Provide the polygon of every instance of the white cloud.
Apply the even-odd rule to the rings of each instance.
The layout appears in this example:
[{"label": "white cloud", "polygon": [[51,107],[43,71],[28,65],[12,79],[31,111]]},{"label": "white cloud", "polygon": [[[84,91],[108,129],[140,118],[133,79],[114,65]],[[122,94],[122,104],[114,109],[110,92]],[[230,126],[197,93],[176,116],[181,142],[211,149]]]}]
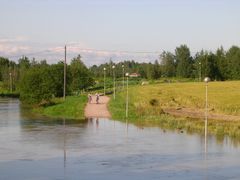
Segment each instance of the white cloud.
[{"label": "white cloud", "polygon": [[5,44],[0,43],[0,52],[2,55],[9,56],[15,55],[21,53],[29,52],[30,51],[30,47],[26,46],[22,46],[12,45],[7,44],[3,43]]},{"label": "white cloud", "polygon": [[29,52],[31,51],[31,47],[23,43],[27,41],[27,38],[22,36],[16,36],[18,37],[6,38],[4,37],[0,38],[0,52],[1,56],[11,57],[16,55],[21,54],[21,55],[27,52]]},{"label": "white cloud", "polygon": [[[27,38],[18,36],[20,37],[8,38],[0,38],[0,55],[10,58],[12,60],[18,60],[23,54],[31,59],[33,56],[37,60],[41,60],[46,59],[48,63],[52,64],[64,59],[64,46],[55,46],[53,47],[49,45],[45,45],[36,43],[32,43],[27,40]],[[113,62],[117,62],[125,60],[134,60],[140,62],[146,62],[153,61],[158,58],[158,54],[138,53],[124,51],[118,50],[120,51],[114,50],[101,50],[89,48],[85,44],[81,44],[76,42],[67,43],[67,62],[70,63],[71,59],[79,54],[82,56],[83,61],[87,66],[91,66],[95,64],[100,65],[98,64],[108,62],[111,58]]]},{"label": "white cloud", "polygon": [[11,43],[22,42],[27,41],[27,38],[23,36],[16,36],[18,37],[8,38],[3,38],[5,37],[0,38],[0,43]]}]

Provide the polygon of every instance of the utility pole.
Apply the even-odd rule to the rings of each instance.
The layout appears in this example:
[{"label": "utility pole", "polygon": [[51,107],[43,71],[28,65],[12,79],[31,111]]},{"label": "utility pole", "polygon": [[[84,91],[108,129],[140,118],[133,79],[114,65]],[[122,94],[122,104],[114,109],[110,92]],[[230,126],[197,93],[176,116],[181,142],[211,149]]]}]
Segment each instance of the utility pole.
[{"label": "utility pole", "polygon": [[105,82],[106,76],[106,68],[104,66],[104,97],[106,94],[106,86]]},{"label": "utility pole", "polygon": [[64,84],[63,95],[64,101],[66,97],[65,98],[66,94],[66,44],[65,47],[65,52],[64,65]]},{"label": "utility pole", "polygon": [[126,79],[127,83],[126,92],[126,118],[128,118],[128,109],[129,101],[128,88],[128,81],[129,73],[126,73]]},{"label": "utility pole", "polygon": [[112,66],[113,72],[113,89],[114,97],[114,101],[116,98],[116,88],[115,75],[115,66],[114,65]]},{"label": "utility pole", "polygon": [[209,77],[205,77],[204,81],[205,83],[205,99],[206,97],[205,104],[205,156],[207,153],[207,133],[208,117],[208,83],[210,82],[210,78]]},{"label": "utility pole", "polygon": [[9,74],[9,79],[10,77],[9,81],[10,79],[10,91],[12,94],[13,88],[12,75],[11,71]]},{"label": "utility pole", "polygon": [[124,75],[125,77],[125,72],[124,65],[122,65],[122,69],[123,79],[123,90],[125,87],[125,83],[124,80],[125,82]]},{"label": "utility pole", "polygon": [[199,62],[199,70],[200,68],[199,75],[199,82],[201,82],[201,77],[202,79],[201,75],[202,77],[201,73],[202,75],[201,70],[201,62]]}]

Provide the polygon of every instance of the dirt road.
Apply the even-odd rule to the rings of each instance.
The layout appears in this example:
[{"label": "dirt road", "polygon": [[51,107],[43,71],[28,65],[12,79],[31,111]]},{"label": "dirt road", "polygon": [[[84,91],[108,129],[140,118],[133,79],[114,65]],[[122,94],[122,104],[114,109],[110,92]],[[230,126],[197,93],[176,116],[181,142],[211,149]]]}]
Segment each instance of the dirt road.
[{"label": "dirt road", "polygon": [[100,96],[99,100],[99,104],[96,103],[96,96],[92,96],[92,102],[87,104],[87,106],[85,108],[85,117],[89,118],[93,117],[102,118],[110,118],[111,116],[109,110],[108,112],[107,103],[109,102],[110,98],[106,96]]}]

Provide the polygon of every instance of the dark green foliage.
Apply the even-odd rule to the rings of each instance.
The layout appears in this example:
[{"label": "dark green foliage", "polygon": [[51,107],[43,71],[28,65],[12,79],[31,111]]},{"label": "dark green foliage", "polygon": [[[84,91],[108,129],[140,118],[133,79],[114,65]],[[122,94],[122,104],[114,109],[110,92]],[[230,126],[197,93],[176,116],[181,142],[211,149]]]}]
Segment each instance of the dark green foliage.
[{"label": "dark green foliage", "polygon": [[[63,80],[64,74],[63,70],[64,68],[64,63],[62,62],[57,63],[59,64],[54,64],[49,67],[51,70],[51,74],[54,84],[53,84],[55,92],[54,91],[54,96],[58,97],[62,97],[63,95],[63,88],[64,78]],[[66,80],[67,84],[66,89],[66,93],[69,94],[70,92],[70,87],[69,89],[70,81],[70,73],[67,73]],[[45,65],[41,63],[41,66],[45,66]]]},{"label": "dark green foliage", "polygon": [[72,91],[77,92],[83,89],[85,89],[90,86],[94,85],[94,81],[92,77],[91,76],[90,72],[88,69],[81,60],[81,56],[79,55],[71,61],[71,65],[70,65],[69,69],[71,76],[71,82],[70,86]]},{"label": "dark green foliage", "polygon": [[0,81],[3,81],[4,79],[5,74],[8,72],[9,62],[9,60],[3,57],[0,57]]},{"label": "dark green foliage", "polygon": [[31,64],[30,63],[29,59],[25,56],[19,59],[19,64],[18,62],[19,68],[20,78],[25,75],[23,74],[29,69]]},{"label": "dark green foliage", "polygon": [[232,46],[226,54],[226,58],[228,62],[228,68],[229,78],[232,79],[240,79],[240,48],[236,46]]},{"label": "dark green foliage", "polygon": [[217,78],[223,80],[228,79],[229,76],[227,67],[228,65],[228,63],[226,57],[226,53],[224,51],[223,47],[219,48],[216,52],[217,65],[218,69],[219,77]]},{"label": "dark green foliage", "polygon": [[0,57],[0,81],[4,82],[3,83],[3,88],[8,91],[10,91],[10,84],[11,82],[12,89],[15,91],[18,78],[18,71],[16,63],[7,59],[8,58]]},{"label": "dark green foliage", "polygon": [[153,66],[152,75],[152,79],[159,79],[161,76],[161,71],[160,66],[157,60],[156,60]]},{"label": "dark green foliage", "polygon": [[176,69],[175,58],[173,54],[169,52],[165,52],[165,50],[160,56],[161,62],[162,76],[165,77],[174,77],[176,74]]},{"label": "dark green foliage", "polygon": [[183,78],[187,78],[191,77],[192,73],[192,63],[193,65],[192,57],[191,57],[189,48],[185,45],[181,45],[180,47],[177,47],[175,51],[176,65],[177,66],[176,73],[177,76]]},{"label": "dark green foliage", "polygon": [[48,67],[49,68],[38,67],[34,67],[25,72],[21,80],[20,87],[20,99],[24,101],[32,104],[35,103],[39,103],[44,100],[48,101],[49,100],[51,99],[55,92],[54,89],[54,80],[51,73],[51,69]]},{"label": "dark green foliage", "polygon": [[156,99],[151,99],[149,102],[151,106],[158,106],[159,104],[158,100]]},{"label": "dark green foliage", "polygon": [[95,77],[103,77],[103,68],[106,68],[106,76],[112,77],[112,67],[113,63],[116,67],[115,71],[116,73],[116,77],[119,78],[122,76],[122,65],[125,65],[125,72],[133,73],[133,72],[141,74],[141,78],[148,79],[157,79],[161,77],[167,78],[168,77],[193,78],[200,80],[203,80],[204,77],[209,76],[213,80],[236,80],[240,79],[240,48],[236,46],[232,46],[228,51],[224,51],[223,47],[220,47],[215,53],[210,51],[203,51],[197,52],[192,58],[189,48],[185,45],[181,45],[175,49],[175,54],[168,52],[163,51],[163,52],[160,56],[159,64],[157,60],[155,63],[140,63],[133,61],[125,61],[114,64],[111,60],[109,63],[102,64],[98,66],[95,65],[90,68],[91,71]]},{"label": "dark green foliage", "polygon": [[[134,73],[139,73],[141,78],[150,79],[156,79],[160,77],[161,77],[161,68],[159,64],[155,60],[155,64],[149,63],[139,63],[132,60],[133,61],[124,61],[119,63],[115,63],[115,64],[111,61],[108,63],[102,64],[98,66],[95,65],[90,68],[91,73],[97,78],[105,76],[104,75],[104,70],[102,69],[106,68],[106,77],[113,77],[113,71],[112,66],[115,65],[115,72],[116,78],[122,78],[123,76],[123,72]],[[122,66],[122,65],[124,65],[124,72]]]},{"label": "dark green foliage", "polygon": [[[115,70],[116,82],[117,87],[122,86],[123,76],[125,72],[140,74],[140,78],[129,78],[129,83],[138,83],[143,79],[157,79],[163,76],[169,83],[168,77],[194,78],[202,81],[205,76],[209,76],[213,80],[240,80],[240,48],[237,46],[232,46],[229,50],[225,51],[221,46],[216,52],[201,51],[192,56],[189,49],[186,45],[181,45],[175,49],[175,53],[165,52],[165,51],[160,55],[160,59],[155,61],[154,63],[146,62],[141,63],[131,60],[115,63],[111,60],[107,63],[99,65],[100,66],[95,65],[88,69],[82,61],[80,55],[73,59],[70,65],[67,65],[67,94],[78,93],[84,89],[93,89],[98,90],[103,88],[103,84],[104,68],[106,68],[106,88],[110,89],[112,86],[113,71],[112,66],[115,65]],[[19,92],[21,94],[21,98],[32,103],[38,103],[44,100],[48,100],[53,97],[61,97],[63,94],[63,72],[64,64],[61,62],[57,64],[48,65],[46,60],[36,61],[33,57],[32,61],[26,57],[23,57],[16,63],[4,57],[0,57],[0,72],[1,90],[8,93],[12,87],[13,92]],[[94,76],[97,80],[92,79]]]},{"label": "dark green foliage", "polygon": [[[44,104],[49,103],[52,97],[62,97],[63,95],[64,68],[63,62],[59,62],[58,64],[48,65],[45,60],[39,63],[34,60],[29,63],[26,59],[21,61],[21,65],[24,70],[21,75],[20,84],[20,98],[24,101],[33,104]],[[68,94],[72,93],[77,92],[92,85],[93,85],[94,81],[90,74],[89,70],[87,68],[80,59],[80,55],[79,57],[73,59],[70,66],[67,66],[67,77],[66,75],[67,84],[66,89]]]}]

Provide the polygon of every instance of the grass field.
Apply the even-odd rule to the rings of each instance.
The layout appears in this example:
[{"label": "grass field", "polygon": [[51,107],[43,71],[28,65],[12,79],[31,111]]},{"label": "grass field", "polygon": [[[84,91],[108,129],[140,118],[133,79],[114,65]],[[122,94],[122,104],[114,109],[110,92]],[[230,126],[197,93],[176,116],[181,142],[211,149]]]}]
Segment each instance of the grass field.
[{"label": "grass field", "polygon": [[54,104],[54,105],[49,106],[45,107],[38,107],[33,109],[34,112],[39,113],[43,115],[45,115],[49,117],[61,118],[74,119],[84,119],[84,108],[87,102],[87,97],[84,95],[80,95],[82,96],[68,96],[65,101],[61,98],[57,98],[53,100]]},{"label": "grass field", "polygon": [[[205,84],[197,82],[189,82],[185,83],[165,83],[141,86],[131,86],[129,89],[129,120],[133,122],[140,120],[146,124],[156,123],[166,127],[181,129],[185,129],[203,132],[204,123],[203,120],[187,118],[175,118],[163,113],[163,108],[189,108],[201,111],[204,111],[205,105]],[[240,116],[240,81],[231,81],[227,82],[210,82],[208,85],[209,111],[216,114],[223,114]],[[210,120],[209,123],[209,131],[215,134],[228,134],[228,135],[240,137],[240,122],[236,121]],[[109,105],[109,108],[114,119],[124,120],[125,114],[125,102],[126,92],[120,92],[117,96],[115,102],[112,98]]]}]

